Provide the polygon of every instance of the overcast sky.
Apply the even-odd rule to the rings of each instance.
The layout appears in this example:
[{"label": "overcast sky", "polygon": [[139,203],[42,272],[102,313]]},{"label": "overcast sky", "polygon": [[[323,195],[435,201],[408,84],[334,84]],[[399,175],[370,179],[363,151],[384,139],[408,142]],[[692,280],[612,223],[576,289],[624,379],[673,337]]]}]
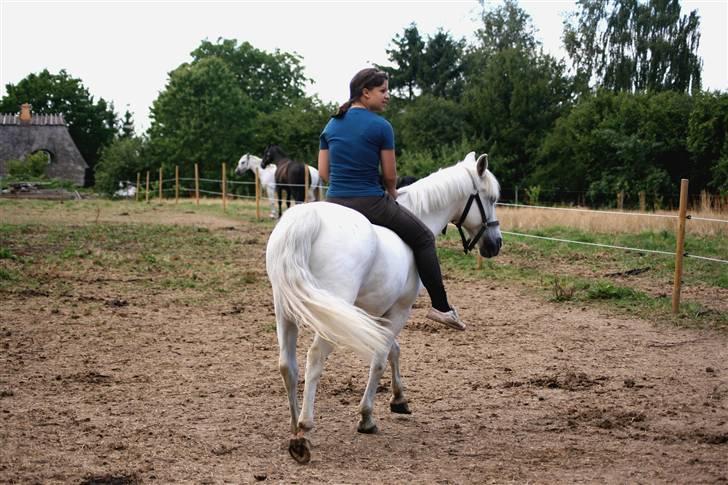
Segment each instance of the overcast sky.
[{"label": "overcast sky", "polygon": [[[15,84],[28,75],[46,68],[53,74],[64,68],[72,77],[80,78],[93,96],[111,101],[120,115],[128,108],[134,113],[138,133],[149,127],[149,108],[167,82],[167,73],[191,58],[189,54],[204,38],[215,42],[219,37],[251,42],[254,47],[271,52],[275,49],[301,54],[306,75],[315,81],[306,91],[328,102],[344,102],[348,96],[348,82],[355,72],[374,63],[387,64],[387,50],[393,37],[414,21],[424,39],[442,27],[456,38],[470,39],[478,26],[479,5],[476,0],[404,1],[243,1],[68,1],[0,0],[0,97],[6,95],[6,83]],[[704,61],[703,88],[728,90],[728,0],[682,0],[683,13],[696,8],[701,18],[700,54]],[[538,37],[548,52],[559,58],[566,57],[560,42],[563,13],[574,10],[574,0],[520,0],[519,4],[532,18]]]}]

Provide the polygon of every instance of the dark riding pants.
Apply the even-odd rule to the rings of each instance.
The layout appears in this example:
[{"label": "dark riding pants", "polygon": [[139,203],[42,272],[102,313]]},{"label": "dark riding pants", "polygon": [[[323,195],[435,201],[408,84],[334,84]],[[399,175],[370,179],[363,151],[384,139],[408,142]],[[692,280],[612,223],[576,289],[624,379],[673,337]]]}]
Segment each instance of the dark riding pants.
[{"label": "dark riding pants", "polygon": [[441,271],[435,248],[435,237],[430,229],[426,226],[411,212],[397,203],[390,195],[386,194],[382,196],[344,198],[327,198],[327,201],[348,207],[361,213],[373,224],[382,226],[390,229],[398,235],[413,251],[416,266],[421,280],[430,295],[433,307],[441,311],[446,311],[450,310],[442,279]]}]

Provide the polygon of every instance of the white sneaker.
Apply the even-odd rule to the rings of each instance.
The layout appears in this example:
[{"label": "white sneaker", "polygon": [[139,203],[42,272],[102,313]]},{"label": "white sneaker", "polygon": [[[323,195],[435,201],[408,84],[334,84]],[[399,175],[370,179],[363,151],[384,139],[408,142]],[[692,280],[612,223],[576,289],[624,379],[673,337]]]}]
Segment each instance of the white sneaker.
[{"label": "white sneaker", "polygon": [[453,306],[448,312],[441,312],[433,307],[427,312],[426,318],[436,321],[456,330],[463,331],[466,329],[466,325],[461,320],[455,308]]}]

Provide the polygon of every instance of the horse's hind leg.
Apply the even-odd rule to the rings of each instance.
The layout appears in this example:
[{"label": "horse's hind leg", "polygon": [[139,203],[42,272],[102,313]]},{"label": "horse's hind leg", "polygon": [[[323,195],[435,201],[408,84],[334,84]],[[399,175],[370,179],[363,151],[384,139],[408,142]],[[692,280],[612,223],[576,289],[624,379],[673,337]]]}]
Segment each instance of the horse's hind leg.
[{"label": "horse's hind leg", "polygon": [[298,431],[297,425],[298,407],[297,393],[298,371],[296,356],[296,345],[298,332],[298,328],[293,322],[277,316],[277,335],[280,349],[279,360],[279,367],[284,383],[288,397],[289,407],[291,418],[291,432],[294,436]]},{"label": "horse's hind leg", "polygon": [[307,360],[302,409],[298,422],[299,430],[307,432],[314,428],[314,403],[316,391],[319,382],[323,371],[326,359],[333,349],[333,347],[330,343],[316,335],[307,355]]},{"label": "horse's hind leg", "polygon": [[358,424],[357,431],[361,433],[365,433],[370,434],[377,433],[378,429],[372,416],[373,412],[373,405],[377,387],[386,367],[387,354],[383,353],[377,353],[372,360],[370,367],[369,377],[367,385],[359,407],[361,418]]},{"label": "horse's hind leg", "polygon": [[392,397],[390,401],[390,409],[393,413],[404,414],[411,414],[408,404],[408,402],[404,395],[404,387],[402,383],[400,372],[400,364],[399,360],[400,354],[400,347],[397,341],[395,340],[390,350],[388,358],[392,372]]}]

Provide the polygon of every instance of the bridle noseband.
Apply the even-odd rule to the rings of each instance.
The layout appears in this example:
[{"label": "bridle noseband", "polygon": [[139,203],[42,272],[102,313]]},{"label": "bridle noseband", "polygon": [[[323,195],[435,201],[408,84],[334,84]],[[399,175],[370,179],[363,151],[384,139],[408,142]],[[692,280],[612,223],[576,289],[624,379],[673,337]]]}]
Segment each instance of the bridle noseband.
[{"label": "bridle noseband", "polygon": [[[489,221],[486,216],[483,204],[479,195],[478,189],[472,174],[468,171],[475,190],[469,197],[458,222],[454,223],[458,230],[462,241],[464,252],[466,254],[473,249],[486,230],[490,227],[499,227],[499,221],[495,219]],[[482,222],[478,231],[472,238],[468,240],[462,228],[464,222],[473,203],[475,201],[480,213]],[[443,234],[445,233],[445,229],[443,229]]]}]

